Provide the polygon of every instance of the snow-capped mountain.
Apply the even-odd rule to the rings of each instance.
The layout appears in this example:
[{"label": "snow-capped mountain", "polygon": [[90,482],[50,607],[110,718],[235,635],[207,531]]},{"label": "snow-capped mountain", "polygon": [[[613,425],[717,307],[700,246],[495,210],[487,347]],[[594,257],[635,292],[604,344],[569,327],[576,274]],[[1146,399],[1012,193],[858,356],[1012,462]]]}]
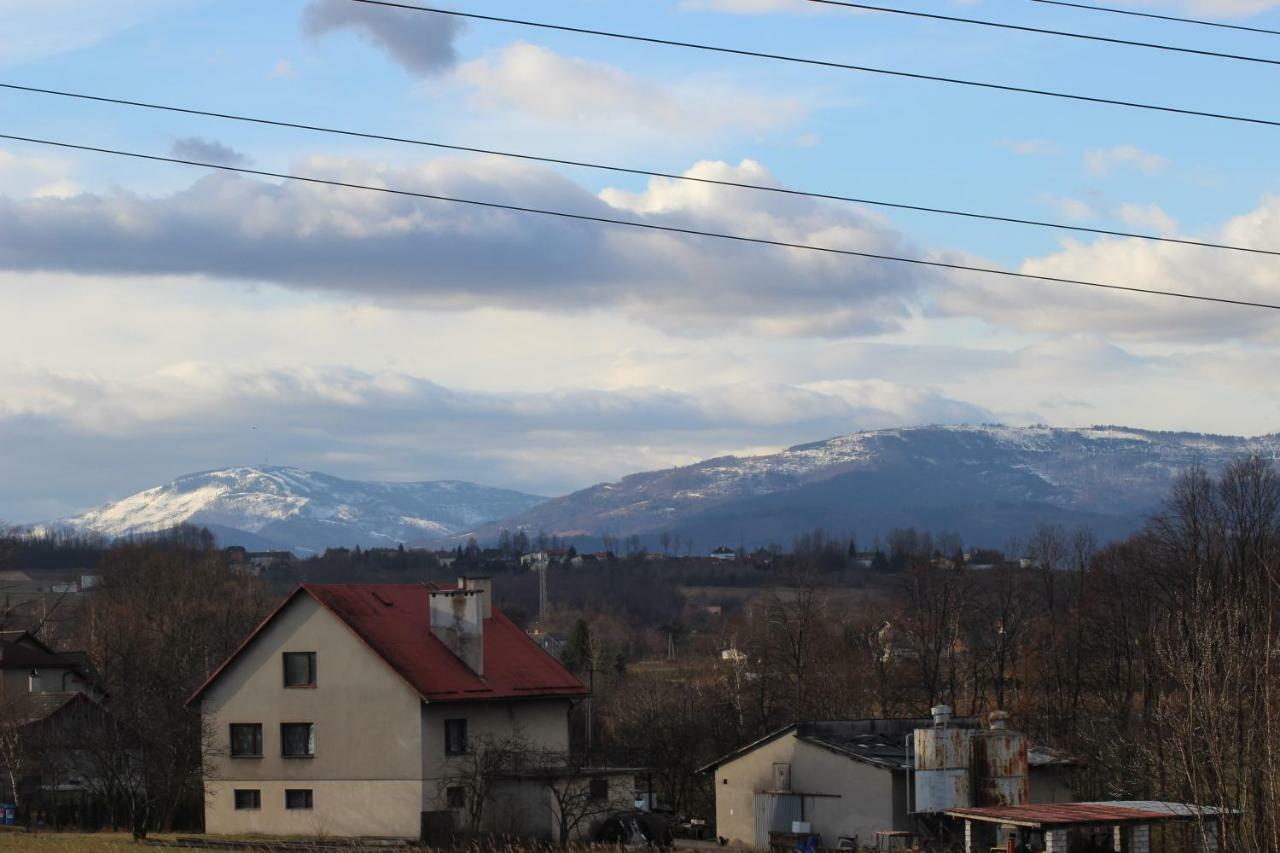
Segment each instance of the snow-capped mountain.
[{"label": "snow-capped mountain", "polygon": [[210,527],[222,545],[243,544],[251,548],[273,547],[315,553],[331,546],[391,547],[438,539],[533,507],[545,498],[457,481],[405,483],[353,481],[288,467],[265,466],[232,468],[188,475],[61,522],[64,526],[114,537],[161,531],[185,522]]},{"label": "snow-capped mountain", "polygon": [[641,535],[650,542],[663,531],[693,540],[699,552],[721,544],[750,547],[775,542],[788,545],[795,534],[817,528],[855,535],[864,545],[893,527],[913,526],[937,532],[956,532],[971,544],[1002,545],[1009,536],[1024,536],[1040,521],[1089,526],[1102,539],[1126,535],[1162,502],[1173,479],[1196,462],[1214,471],[1240,455],[1258,454],[1273,458],[1280,454],[1280,434],[1255,438],[1157,432],[1117,427],[1066,429],[1045,427],[943,426],[864,432],[798,446],[768,456],[715,458],[682,468],[636,474],[542,503],[533,509],[475,531],[483,540],[504,526],[582,537]]}]

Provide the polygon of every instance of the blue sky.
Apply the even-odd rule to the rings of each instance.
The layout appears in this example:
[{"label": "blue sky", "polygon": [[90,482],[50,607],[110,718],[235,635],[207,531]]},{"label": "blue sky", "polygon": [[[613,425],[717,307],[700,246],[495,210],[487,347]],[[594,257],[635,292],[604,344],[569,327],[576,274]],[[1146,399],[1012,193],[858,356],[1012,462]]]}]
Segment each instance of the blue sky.
[{"label": "blue sky", "polygon": [[[230,176],[206,177],[201,170],[0,143],[0,364],[0,517],[23,522],[67,514],[191,470],[271,460],[356,478],[460,478],[550,493],[720,453],[761,451],[853,430],[947,421],[1098,423],[1253,434],[1276,431],[1277,319],[1263,313],[977,277],[629,234]],[[447,19],[330,0],[121,0],[108,11],[81,0],[0,0],[0,80],[458,143],[1009,215],[1280,248],[1279,130],[471,22],[453,31]],[[253,166],[749,234],[1146,286],[1280,302],[1275,260],[997,225],[451,155],[423,149],[0,92],[0,131],[155,153],[219,150]],[[459,9],[1280,120],[1272,94],[1278,68],[821,7],[798,0],[466,2]],[[911,8],[1273,57],[1280,39],[1007,2],[902,4]],[[1148,8],[1280,27],[1280,15],[1267,0],[1147,3]]]}]

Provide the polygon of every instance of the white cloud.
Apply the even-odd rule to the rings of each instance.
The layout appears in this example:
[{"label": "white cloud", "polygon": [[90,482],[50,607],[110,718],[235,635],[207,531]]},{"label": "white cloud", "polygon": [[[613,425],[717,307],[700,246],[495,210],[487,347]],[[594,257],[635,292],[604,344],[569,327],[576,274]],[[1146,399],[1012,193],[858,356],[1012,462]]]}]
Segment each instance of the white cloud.
[{"label": "white cloud", "polygon": [[1098,176],[1103,176],[1120,167],[1127,167],[1135,169],[1147,175],[1156,175],[1168,166],[1168,159],[1132,145],[1121,145],[1110,148],[1089,150],[1085,155],[1085,166],[1089,173]]},{"label": "white cloud", "polygon": [[[1273,311],[1203,303],[1167,297],[1095,291],[1084,287],[1061,285],[1035,285],[1034,297],[1027,294],[1028,284],[995,281],[974,276],[957,276],[955,287],[937,291],[936,311],[946,314],[972,314],[994,323],[1030,331],[1060,334],[1090,330],[1118,340],[1211,342],[1227,340],[1280,341]],[[1055,254],[1026,260],[1019,269],[1028,273],[1280,305],[1280,268],[1263,256],[1132,239],[1105,238],[1088,244],[1069,241]],[[1187,236],[1218,243],[1270,249],[1280,248],[1280,197],[1269,196],[1254,210],[1203,234]],[[1159,219],[1154,211],[1131,208],[1129,213]]]},{"label": "white cloud", "polygon": [[[0,199],[0,267],[112,275],[192,275],[273,283],[296,289],[349,295],[386,304],[457,310],[482,306],[574,311],[613,307],[662,328],[693,334],[736,328],[769,335],[837,335],[893,329],[909,316],[922,291],[942,279],[928,270],[891,263],[607,226],[299,183],[274,184],[232,175],[212,175],[175,194],[151,199],[123,191],[58,200]],[[606,190],[599,198],[547,170],[496,160],[437,160],[416,168],[390,168],[353,160],[314,158],[297,168],[304,174],[472,199],[886,254],[921,255],[884,221],[850,206],[656,178],[640,194]],[[759,163],[700,163],[690,175],[768,184],[775,180]]]},{"label": "white cloud", "polygon": [[1089,202],[1077,198],[1046,195],[1042,200],[1048,205],[1061,217],[1072,220],[1081,221],[1095,218],[1098,214]]},{"label": "white cloud", "polygon": [[70,163],[59,158],[44,156],[20,156],[0,148],[0,194],[18,197],[52,198],[73,196],[80,190],[71,177],[72,167]]},{"label": "white cloud", "polygon": [[304,10],[303,29],[307,34],[317,37],[339,30],[352,30],[368,42],[381,49],[411,74],[422,76],[437,74],[453,66],[457,60],[454,42],[463,30],[462,19],[450,16],[419,13],[411,10],[372,6],[354,3],[349,0],[312,0]]},{"label": "white cloud", "polygon": [[1174,235],[1178,230],[1178,222],[1161,208],[1153,204],[1144,205],[1132,203],[1124,203],[1119,208],[1117,212],[1121,219],[1128,225],[1134,228],[1150,231],[1160,235]]},{"label": "white cloud", "polygon": [[756,94],[708,77],[667,87],[633,76],[612,65],[565,57],[539,46],[517,42],[499,53],[459,65],[453,81],[469,93],[474,108],[484,111],[512,111],[555,122],[590,123],[595,133],[607,125],[635,126],[670,133],[706,135],[728,131],[763,132],[796,122],[809,110],[801,97]]},{"label": "white cloud", "polygon": [[997,142],[998,146],[1020,156],[1051,156],[1060,153],[1060,146],[1051,140],[1039,139],[1024,139],[1020,140],[1001,140]]}]

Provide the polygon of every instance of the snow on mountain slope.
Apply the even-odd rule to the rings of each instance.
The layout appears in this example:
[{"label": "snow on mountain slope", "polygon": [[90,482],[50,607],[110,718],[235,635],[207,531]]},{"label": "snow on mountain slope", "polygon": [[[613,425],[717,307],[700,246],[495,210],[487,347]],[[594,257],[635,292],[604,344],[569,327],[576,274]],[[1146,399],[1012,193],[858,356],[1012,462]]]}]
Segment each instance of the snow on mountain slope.
[{"label": "snow on mountain slope", "polygon": [[1063,520],[1095,526],[1110,536],[1131,530],[1162,500],[1175,476],[1197,462],[1212,470],[1243,454],[1280,455],[1280,435],[1255,438],[1155,432],[1119,427],[1072,428],[984,426],[924,427],[863,432],[793,447],[768,456],[715,458],[681,468],[637,474],[545,502],[526,512],[474,531],[483,539],[495,534],[498,526],[527,528],[572,536],[678,533],[702,543],[757,545],[772,541],[788,542],[793,534],[821,525],[869,538],[893,526],[932,526],[994,538],[989,544],[1002,544],[1001,537],[1024,534],[1029,519]]},{"label": "snow on mountain slope", "polygon": [[290,467],[235,467],[188,475],[62,522],[65,526],[113,537],[153,532],[184,523],[207,525],[223,530],[222,544],[232,544],[237,530],[298,551],[320,551],[331,546],[391,547],[444,537],[461,530],[532,508],[544,498],[457,481],[409,483],[358,482]]}]

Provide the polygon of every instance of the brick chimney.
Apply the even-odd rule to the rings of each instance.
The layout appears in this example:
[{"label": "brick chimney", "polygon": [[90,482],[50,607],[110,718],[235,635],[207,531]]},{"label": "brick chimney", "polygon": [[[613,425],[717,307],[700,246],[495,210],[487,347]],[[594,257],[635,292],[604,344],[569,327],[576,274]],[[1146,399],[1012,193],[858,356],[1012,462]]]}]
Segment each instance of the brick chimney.
[{"label": "brick chimney", "polygon": [[484,676],[483,629],[484,618],[490,610],[487,580],[483,587],[471,587],[468,579],[460,579],[458,590],[430,590],[430,626],[432,634],[447,646],[450,651],[478,675]]}]

